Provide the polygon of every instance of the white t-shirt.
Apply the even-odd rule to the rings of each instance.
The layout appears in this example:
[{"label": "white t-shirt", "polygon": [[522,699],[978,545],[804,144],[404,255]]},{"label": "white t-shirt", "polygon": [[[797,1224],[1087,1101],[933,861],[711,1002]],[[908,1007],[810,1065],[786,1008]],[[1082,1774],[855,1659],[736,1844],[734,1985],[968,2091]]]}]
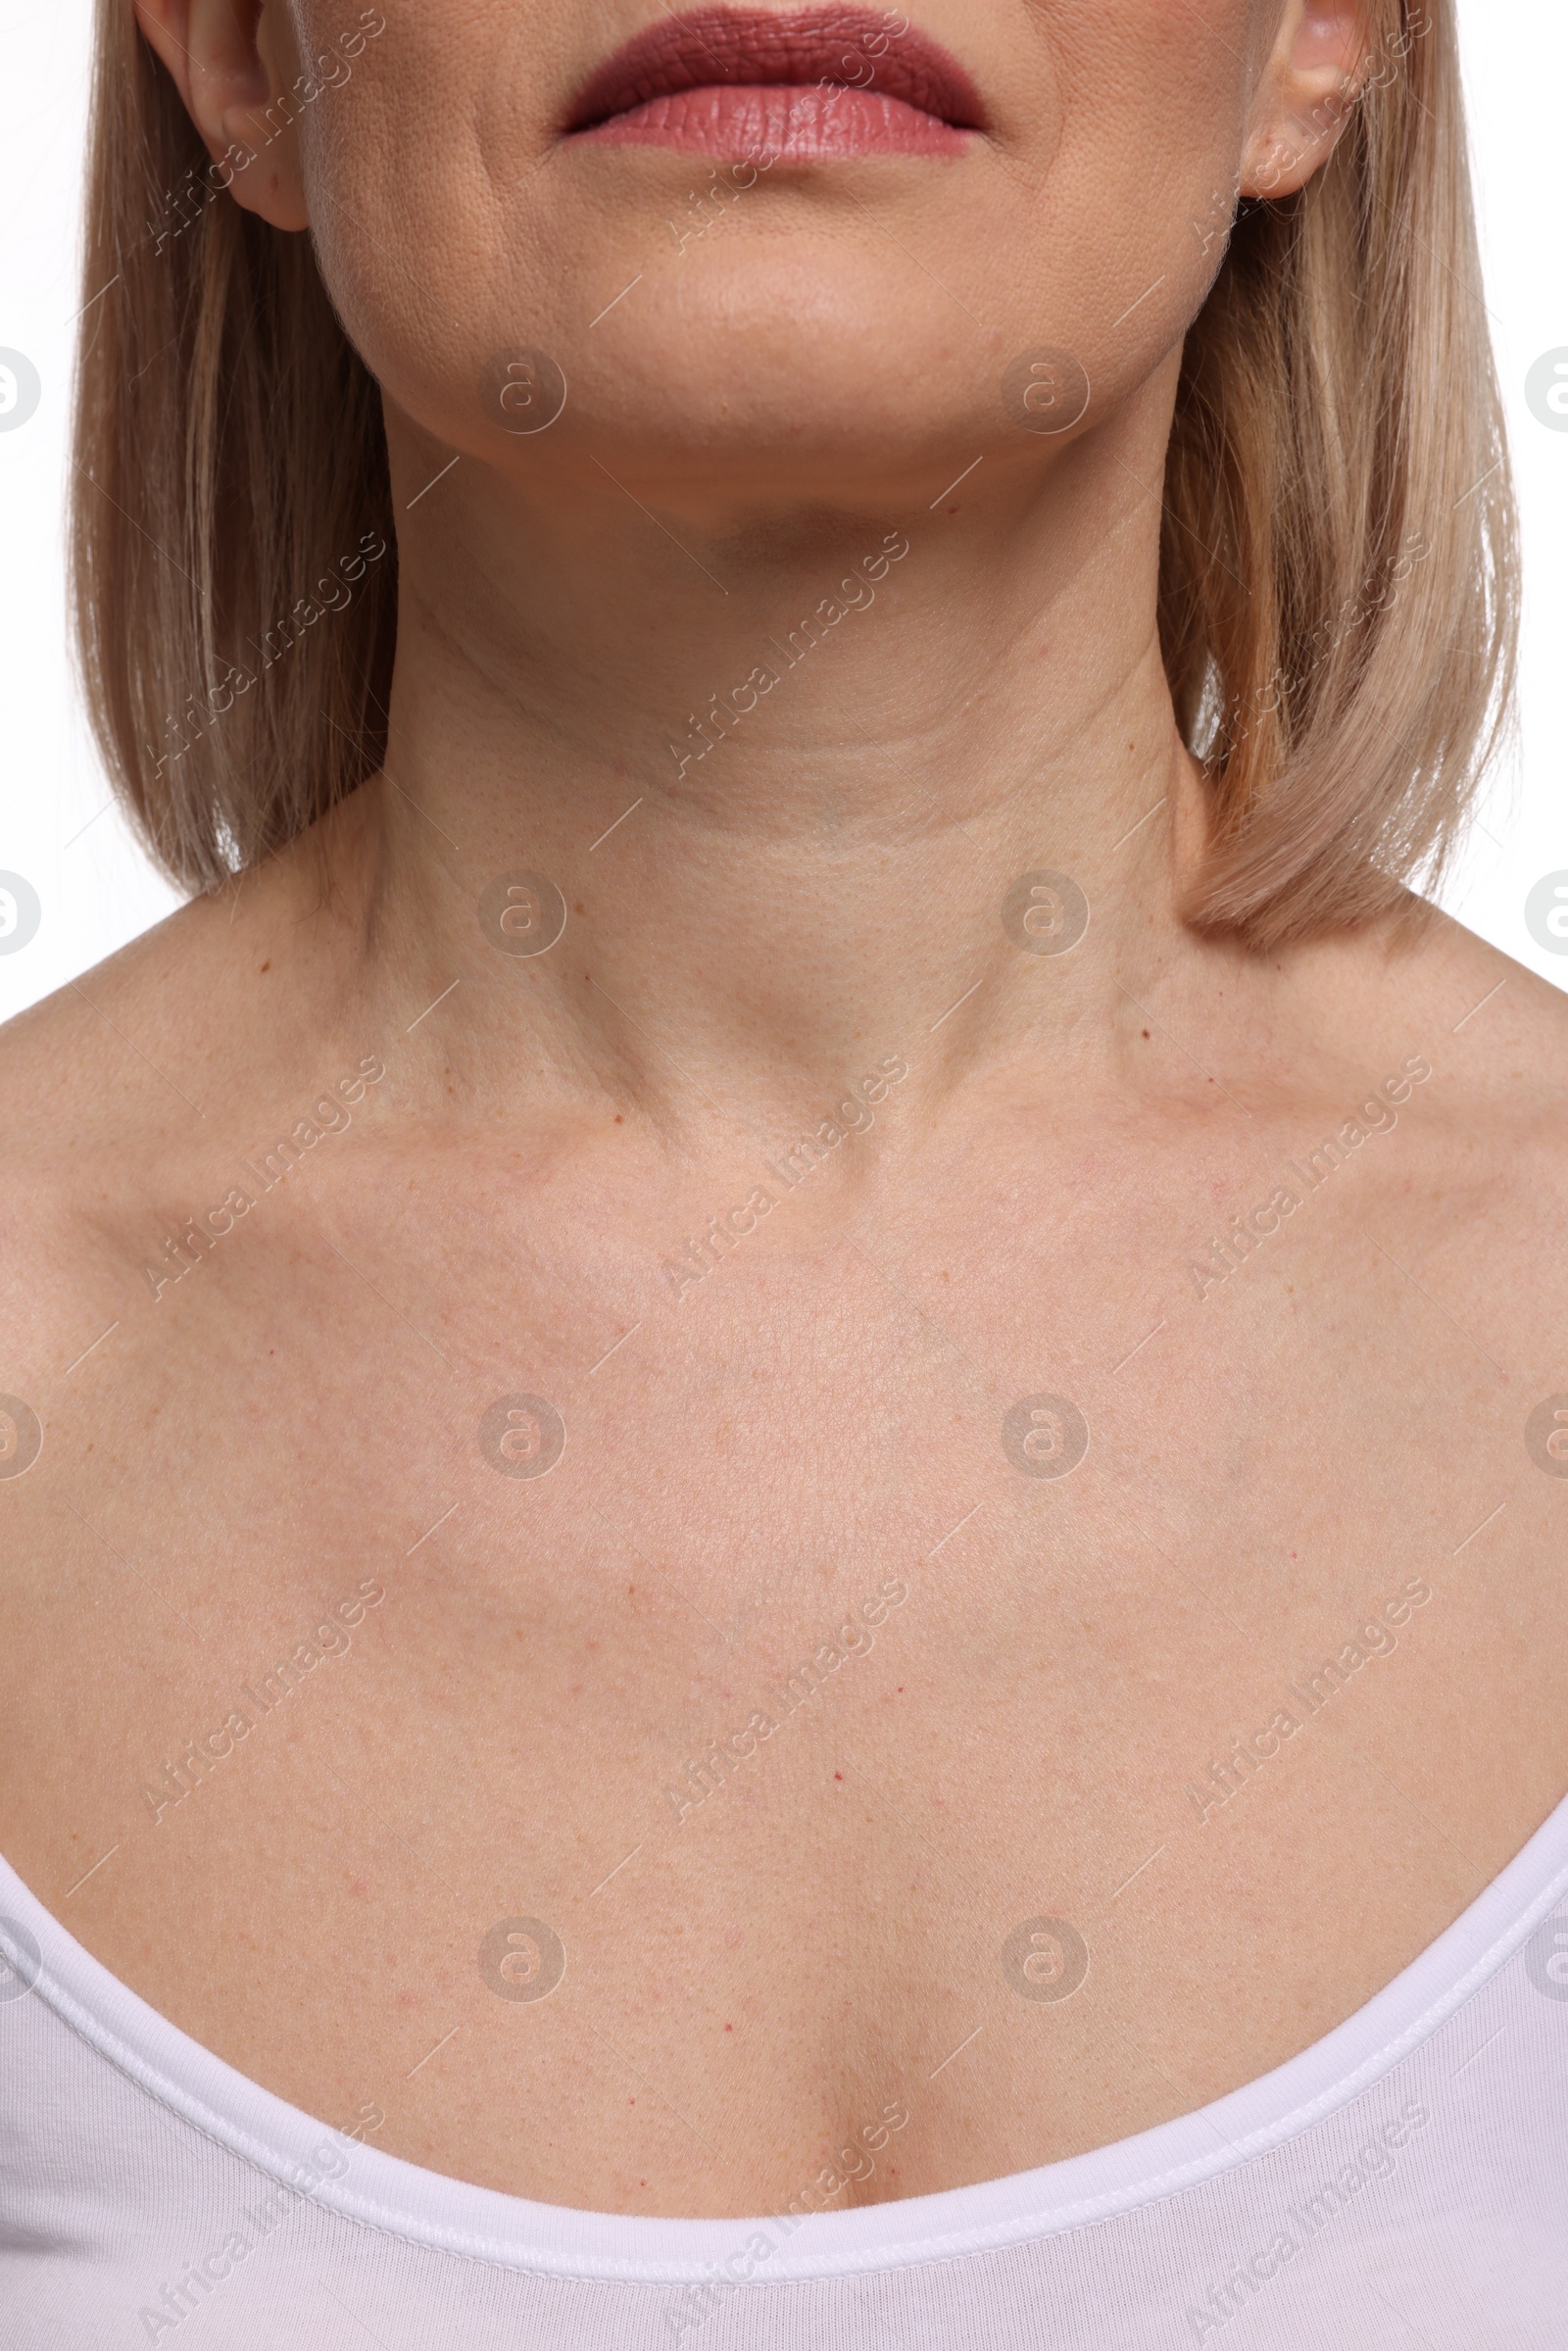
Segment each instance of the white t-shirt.
[{"label": "white t-shirt", "polygon": [[249,2082],[163,2020],[79,1947],[0,1861],[0,2351],[108,2351],[150,2343],[211,2351],[1564,2351],[1568,2344],[1568,1798],[1454,1926],[1357,2014],[1281,2069],[1195,2113],[1094,2152],[978,2186],[810,2216],[687,2221],[611,2216],[529,2202],[430,2173],[330,2130]]}]

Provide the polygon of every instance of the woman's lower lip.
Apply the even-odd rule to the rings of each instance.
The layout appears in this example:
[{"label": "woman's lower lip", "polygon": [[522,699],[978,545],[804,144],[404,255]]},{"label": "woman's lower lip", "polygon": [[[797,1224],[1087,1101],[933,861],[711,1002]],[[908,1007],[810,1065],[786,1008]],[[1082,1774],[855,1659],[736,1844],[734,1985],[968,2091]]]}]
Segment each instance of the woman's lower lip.
[{"label": "woman's lower lip", "polygon": [[842,85],[781,84],[712,85],[658,97],[571,136],[574,140],[603,144],[656,144],[761,165],[867,155],[946,156],[963,152],[975,135],[899,99]]}]

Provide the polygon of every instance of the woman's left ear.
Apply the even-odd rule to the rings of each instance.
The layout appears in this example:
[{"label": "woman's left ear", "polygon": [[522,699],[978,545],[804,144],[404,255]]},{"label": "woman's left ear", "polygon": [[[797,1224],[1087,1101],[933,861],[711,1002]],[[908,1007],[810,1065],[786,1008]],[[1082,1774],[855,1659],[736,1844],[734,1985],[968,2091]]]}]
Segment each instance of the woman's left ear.
[{"label": "woman's left ear", "polygon": [[282,230],[303,230],[310,225],[294,121],[300,109],[294,86],[301,71],[286,11],[280,0],[131,0],[142,35],[169,72],[229,192],[240,205]]},{"label": "woman's left ear", "polygon": [[1240,190],[1242,196],[1267,197],[1293,194],[1310,179],[1332,153],[1364,80],[1369,63],[1365,0],[1286,0],[1280,27],[1253,104],[1252,122],[1244,155]]}]

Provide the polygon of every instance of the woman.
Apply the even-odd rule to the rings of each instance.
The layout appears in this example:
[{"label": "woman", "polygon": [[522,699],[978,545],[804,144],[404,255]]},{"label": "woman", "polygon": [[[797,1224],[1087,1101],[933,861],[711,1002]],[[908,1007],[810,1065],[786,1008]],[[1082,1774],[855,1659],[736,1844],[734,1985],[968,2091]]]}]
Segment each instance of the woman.
[{"label": "woman", "polygon": [[1512,514],[1470,222],[1451,9],[1334,0],[922,0],[918,11],[322,0],[104,0],[79,422],[77,578],[87,681],[107,759],[187,907],[8,1032],[4,1877],[5,2283],[16,2342],[267,2345],[1544,2345],[1559,2341],[1568,2265],[1568,1769],[1561,999],[1423,905],[1509,705],[1516,594]]}]

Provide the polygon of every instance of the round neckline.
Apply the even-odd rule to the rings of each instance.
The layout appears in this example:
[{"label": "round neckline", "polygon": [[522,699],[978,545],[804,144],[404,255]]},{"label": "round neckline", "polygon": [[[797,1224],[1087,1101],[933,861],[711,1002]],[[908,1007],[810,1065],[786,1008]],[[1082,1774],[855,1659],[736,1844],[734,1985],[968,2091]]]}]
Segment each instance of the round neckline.
[{"label": "round neckline", "polygon": [[[21,1924],[38,1944],[42,1965],[32,1991],[86,2044],[197,2131],[334,2213],[413,2243],[544,2277],[619,2283],[796,2282],[904,2268],[1043,2238],[1156,2201],[1253,2160],[1350,2103],[1434,2033],[1514,1954],[1568,1891],[1568,1795],[1455,1922],[1362,2008],[1284,2065],[1198,2110],[1093,2150],[986,2182],[817,2216],[676,2219],[611,2214],[536,2202],[427,2170],[341,2134],[248,2079],[168,2021],[83,1949],[0,1856],[0,1915]],[[21,2005],[0,2005],[0,2033]]]}]

